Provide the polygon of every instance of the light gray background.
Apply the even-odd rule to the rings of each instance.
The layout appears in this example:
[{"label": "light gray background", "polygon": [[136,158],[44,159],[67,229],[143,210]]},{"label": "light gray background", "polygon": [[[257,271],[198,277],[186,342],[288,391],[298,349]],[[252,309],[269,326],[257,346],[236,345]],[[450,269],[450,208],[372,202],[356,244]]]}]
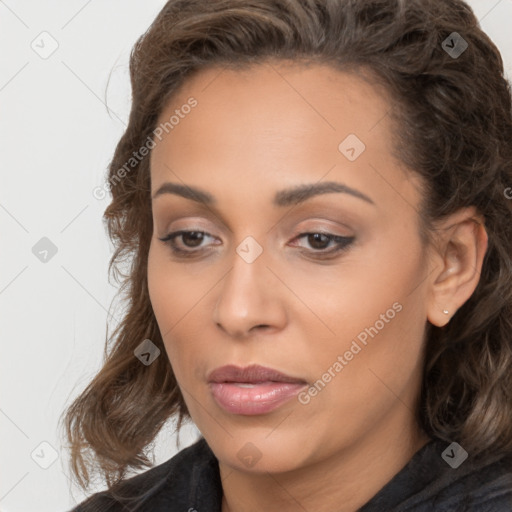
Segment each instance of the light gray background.
[{"label": "light gray background", "polygon": [[[116,291],[107,281],[107,266],[112,249],[104,231],[101,218],[110,196],[98,200],[92,190],[99,186],[128,118],[130,95],[127,63],[130,49],[166,2],[162,0],[107,0],[27,1],[0,0],[0,167],[1,171],[0,204],[1,245],[0,256],[1,399],[0,408],[0,512],[67,511],[86,496],[70,484],[66,449],[56,425],[62,411],[85,386],[101,366],[108,307]],[[470,0],[483,28],[502,52],[509,79],[512,75],[512,0]],[[177,451],[172,421],[156,440],[155,464],[163,462]],[[57,247],[57,253],[43,262],[33,253],[33,247],[45,236]],[[190,444],[198,433],[192,425],[182,431],[180,448]]]}]

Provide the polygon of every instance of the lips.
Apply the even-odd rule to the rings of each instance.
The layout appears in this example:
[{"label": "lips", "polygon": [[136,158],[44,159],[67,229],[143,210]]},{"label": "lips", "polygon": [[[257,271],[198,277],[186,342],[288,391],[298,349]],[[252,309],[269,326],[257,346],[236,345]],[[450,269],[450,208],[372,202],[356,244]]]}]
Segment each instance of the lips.
[{"label": "lips", "polygon": [[227,412],[234,414],[250,415],[265,414],[279,407],[299,393],[307,384],[303,379],[290,376],[273,369],[257,365],[253,365],[243,368],[232,365],[228,365],[216,369],[210,373],[208,380],[211,393],[218,405]]},{"label": "lips", "polygon": [[276,370],[258,365],[253,365],[243,368],[233,365],[227,365],[216,369],[210,373],[208,381],[218,383],[227,382],[250,383],[273,382],[301,383],[306,384],[304,380],[286,375]]}]

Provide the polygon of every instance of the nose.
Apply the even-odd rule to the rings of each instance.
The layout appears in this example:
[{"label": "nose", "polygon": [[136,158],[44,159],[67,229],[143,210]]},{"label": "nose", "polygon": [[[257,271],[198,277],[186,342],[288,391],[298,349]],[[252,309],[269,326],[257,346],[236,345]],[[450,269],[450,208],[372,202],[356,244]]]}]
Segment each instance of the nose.
[{"label": "nose", "polygon": [[219,290],[219,296],[216,302],[213,314],[213,319],[217,326],[232,337],[239,338],[246,338],[258,330],[271,331],[277,331],[283,328],[287,320],[283,292],[283,286],[266,264],[265,251],[252,263],[247,262],[235,252],[232,267],[223,280]]}]

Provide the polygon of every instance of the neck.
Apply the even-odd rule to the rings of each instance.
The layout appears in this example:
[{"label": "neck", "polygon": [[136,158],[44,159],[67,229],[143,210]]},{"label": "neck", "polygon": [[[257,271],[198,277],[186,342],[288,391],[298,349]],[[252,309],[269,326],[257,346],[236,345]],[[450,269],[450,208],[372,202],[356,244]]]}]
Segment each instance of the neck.
[{"label": "neck", "polygon": [[[222,512],[255,512],[263,510],[270,512],[290,512],[300,510],[315,510],[315,512],[329,512],[334,509],[340,512],[355,512],[366,503],[406,465],[415,453],[430,440],[414,423],[405,428],[393,428],[389,426],[373,430],[364,438],[348,447],[341,448],[328,458],[309,465],[282,473],[252,473],[227,466],[218,461],[223,488]],[[409,423],[413,422],[409,411],[405,411],[409,416]]]}]

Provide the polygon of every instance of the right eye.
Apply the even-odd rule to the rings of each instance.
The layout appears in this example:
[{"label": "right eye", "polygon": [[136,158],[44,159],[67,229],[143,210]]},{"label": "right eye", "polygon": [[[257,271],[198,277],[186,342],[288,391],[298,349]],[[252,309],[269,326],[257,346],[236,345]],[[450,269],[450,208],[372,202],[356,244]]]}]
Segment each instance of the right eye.
[{"label": "right eye", "polygon": [[[187,256],[195,254],[202,251],[204,248],[200,247],[201,243],[207,237],[214,238],[204,231],[180,230],[168,234],[166,237],[159,239],[170,247],[172,252],[178,255],[187,257]],[[199,247],[199,250],[187,250],[182,247],[195,248]],[[176,241],[177,239],[181,239],[181,248]]]}]

